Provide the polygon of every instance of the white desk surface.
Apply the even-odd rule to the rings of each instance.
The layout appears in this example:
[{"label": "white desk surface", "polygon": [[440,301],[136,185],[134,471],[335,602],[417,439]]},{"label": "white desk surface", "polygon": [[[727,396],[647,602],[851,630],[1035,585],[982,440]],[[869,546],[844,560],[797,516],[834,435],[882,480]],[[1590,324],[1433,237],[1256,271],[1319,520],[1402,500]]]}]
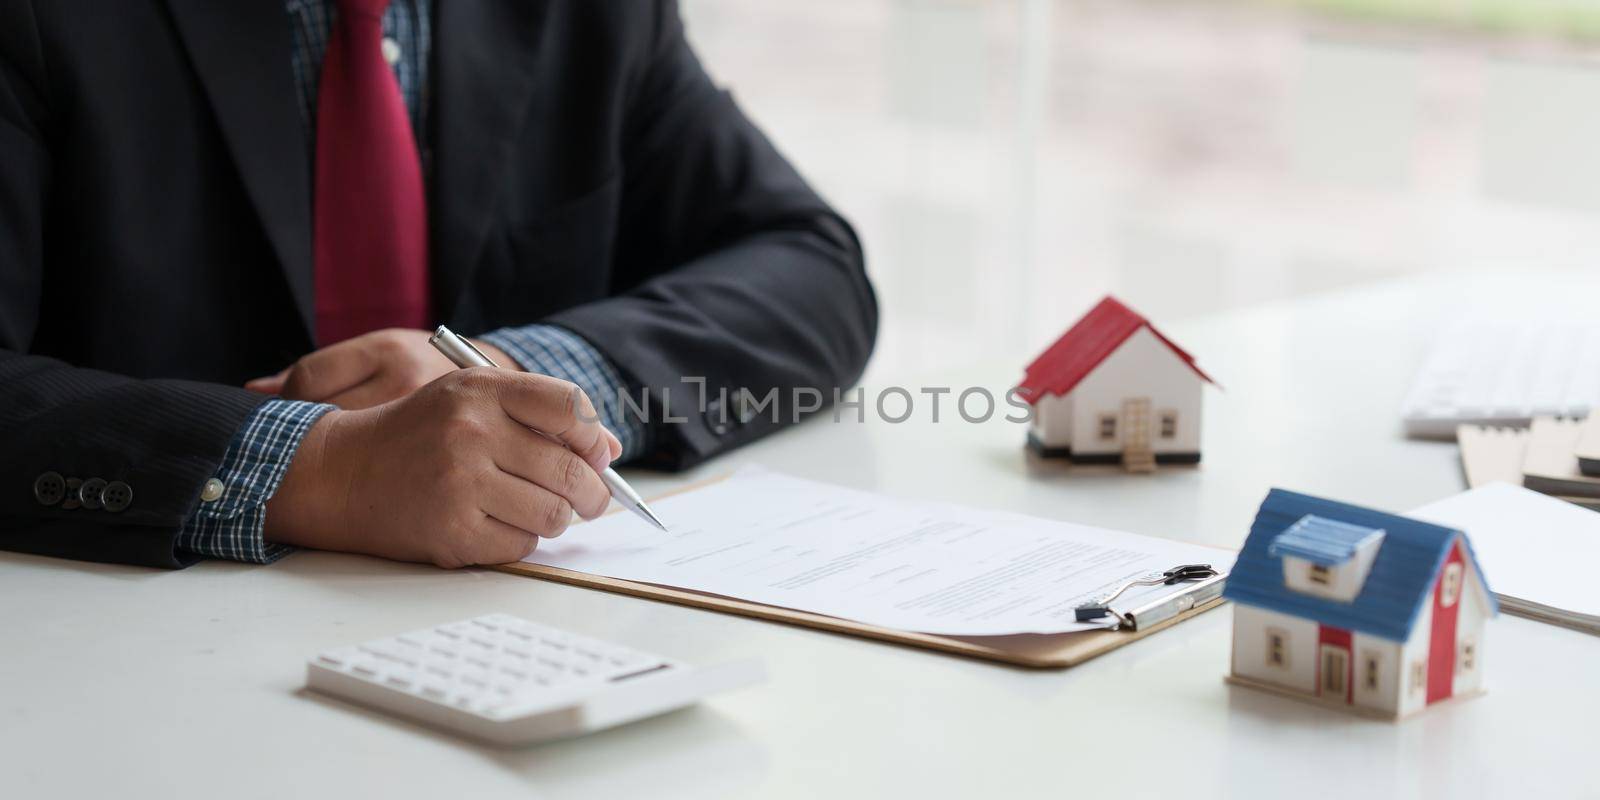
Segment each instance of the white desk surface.
[{"label": "white desk surface", "polygon": [[[1600,796],[1594,749],[1600,717],[1600,639],[1506,616],[1493,623],[1487,653],[1490,693],[1398,724],[1369,721],[1225,685],[1231,614],[1215,612],[1066,672],[1032,672],[477,570],[451,571],[306,551],[267,568],[217,562],[171,572],[0,554],[0,797],[626,797],[1053,796],[1429,797]],[[1459,294],[1543,303],[1506,275],[1472,283],[1452,275],[1359,289],[1165,326],[1227,387],[1207,399],[1205,465],[1143,477],[1068,471],[1024,458],[1021,428],[1004,422],[967,426],[945,408],[941,422],[834,424],[825,415],[687,475],[638,478],[647,493],[749,463],[904,496],[939,498],[1236,547],[1263,493],[1275,485],[1401,511],[1463,488],[1453,445],[1402,440],[1395,412],[1430,330]],[[498,609],[695,661],[763,655],[772,676],[767,684],[640,724],[554,745],[510,751],[485,747],[303,692],[303,658],[321,649]],[[1019,352],[934,382],[1006,388],[1032,353]],[[1600,297],[1598,276],[1562,276],[1561,286]]]}]

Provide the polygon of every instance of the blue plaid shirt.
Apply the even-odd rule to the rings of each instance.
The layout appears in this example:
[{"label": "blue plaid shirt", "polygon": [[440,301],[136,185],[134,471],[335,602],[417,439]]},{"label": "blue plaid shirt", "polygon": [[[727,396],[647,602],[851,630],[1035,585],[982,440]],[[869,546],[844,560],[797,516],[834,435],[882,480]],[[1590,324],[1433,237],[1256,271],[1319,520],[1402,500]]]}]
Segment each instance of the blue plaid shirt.
[{"label": "blue plaid shirt", "polygon": [[[202,502],[178,535],[179,548],[208,557],[270,563],[293,549],[264,542],[265,503],[273,496],[308,428],[334,406],[318,403],[272,399],[258,408],[232,440],[215,477],[224,486],[220,497]],[[583,338],[564,329],[545,324],[496,330],[480,337],[509,354],[525,370],[569,380],[583,389],[595,402],[603,422],[623,443],[623,459],[635,456],[646,447],[647,428],[637,417],[625,413],[619,399],[626,386],[615,366]],[[432,150],[424,137],[430,102],[431,0],[392,0],[383,17],[384,51],[396,73],[417,137],[425,173],[429,171]],[[313,151],[319,75],[336,10],[330,0],[285,0],[292,30],[291,62],[309,145]]]}]

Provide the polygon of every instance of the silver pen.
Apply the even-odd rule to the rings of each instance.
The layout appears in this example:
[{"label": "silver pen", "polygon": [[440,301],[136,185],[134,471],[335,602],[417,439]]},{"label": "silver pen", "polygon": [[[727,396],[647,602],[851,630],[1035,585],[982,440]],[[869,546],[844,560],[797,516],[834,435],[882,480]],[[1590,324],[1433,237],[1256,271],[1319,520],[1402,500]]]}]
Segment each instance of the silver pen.
[{"label": "silver pen", "polygon": [[[439,326],[429,342],[460,368],[483,367],[498,367],[495,363],[469,341],[457,335],[444,326]],[[667,531],[666,527],[654,514],[642,498],[615,470],[608,467],[599,474],[608,488],[612,497],[624,506],[663,532]]]}]

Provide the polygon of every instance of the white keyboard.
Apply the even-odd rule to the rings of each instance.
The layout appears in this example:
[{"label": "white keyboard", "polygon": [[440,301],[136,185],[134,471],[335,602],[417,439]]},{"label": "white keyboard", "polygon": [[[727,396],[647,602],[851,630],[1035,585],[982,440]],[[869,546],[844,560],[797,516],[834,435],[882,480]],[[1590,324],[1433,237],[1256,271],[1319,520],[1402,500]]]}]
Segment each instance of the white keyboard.
[{"label": "white keyboard", "polygon": [[495,743],[521,744],[582,734],[683,707],[711,694],[756,683],[764,678],[760,661],[746,660],[703,669],[503,614],[493,614],[320,653],[308,661],[308,688]]},{"label": "white keyboard", "polygon": [[1534,416],[1582,417],[1600,405],[1600,322],[1549,320],[1541,321],[1477,321],[1454,324],[1441,335],[1419,371],[1402,410],[1406,433],[1412,437],[1453,439],[1458,424],[1509,426],[1527,425]]}]

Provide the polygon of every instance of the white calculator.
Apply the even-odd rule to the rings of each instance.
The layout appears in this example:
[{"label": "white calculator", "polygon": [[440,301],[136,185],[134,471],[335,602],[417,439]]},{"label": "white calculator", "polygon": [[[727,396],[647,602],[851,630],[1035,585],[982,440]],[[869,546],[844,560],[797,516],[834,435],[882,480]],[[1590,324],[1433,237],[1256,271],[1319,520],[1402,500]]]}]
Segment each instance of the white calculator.
[{"label": "white calculator", "polygon": [[319,653],[307,662],[308,688],[494,743],[523,744],[583,734],[687,706],[711,694],[751,685],[765,679],[760,660],[742,660],[711,667],[698,667],[498,613]]}]

